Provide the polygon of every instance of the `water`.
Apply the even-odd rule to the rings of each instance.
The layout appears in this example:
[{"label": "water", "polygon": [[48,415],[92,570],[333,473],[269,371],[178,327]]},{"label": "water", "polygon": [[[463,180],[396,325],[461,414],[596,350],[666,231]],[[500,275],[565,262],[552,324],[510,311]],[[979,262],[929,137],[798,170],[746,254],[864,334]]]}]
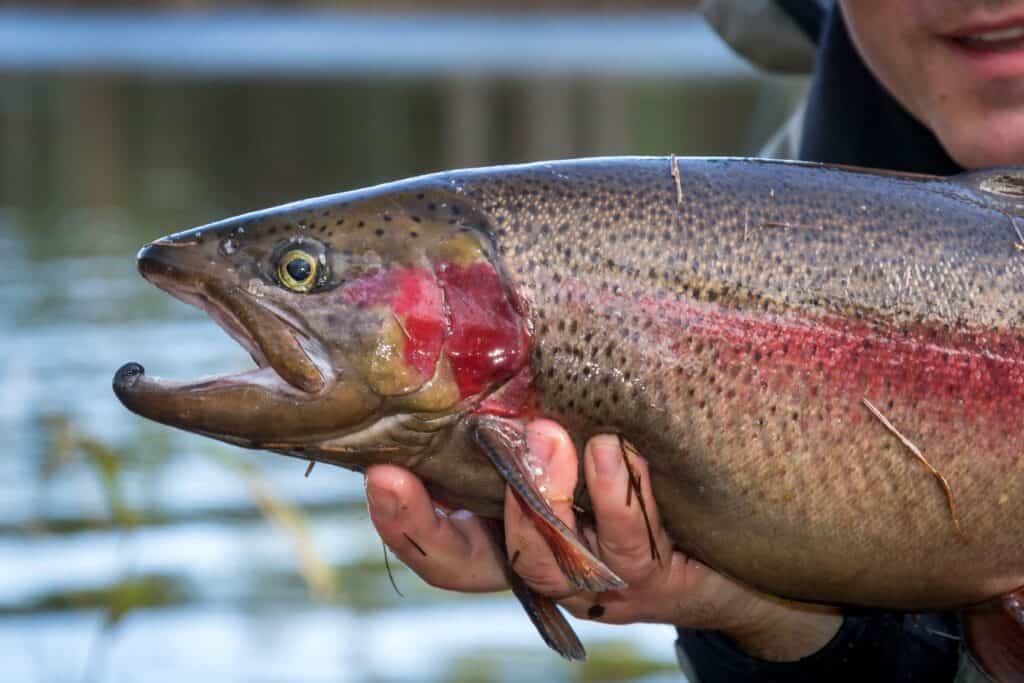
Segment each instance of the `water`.
[{"label": "water", "polygon": [[5,680],[396,681],[675,679],[671,628],[655,626],[612,627],[576,624],[595,661],[587,668],[565,664],[546,650],[511,596],[463,596],[435,591],[392,562],[404,598],[393,593],[383,569],[380,544],[366,516],[360,476],[320,465],[305,479],[305,463],[264,453],[247,452],[144,422],[123,410],[110,391],[111,374],[123,361],[137,360],[159,375],[186,378],[249,367],[248,357],[205,316],[150,287],[135,273],[133,256],[139,245],[162,234],[248,209],[448,167],[597,154],[748,153],[791,101],[795,84],[759,81],[741,70],[723,79],[675,77],[639,62],[608,77],[566,69],[538,75],[527,67],[466,75],[454,69],[402,71],[400,59],[385,79],[374,69],[327,74],[281,70],[139,71],[130,65],[109,72],[6,67],[0,82],[0,417],[0,665]]}]

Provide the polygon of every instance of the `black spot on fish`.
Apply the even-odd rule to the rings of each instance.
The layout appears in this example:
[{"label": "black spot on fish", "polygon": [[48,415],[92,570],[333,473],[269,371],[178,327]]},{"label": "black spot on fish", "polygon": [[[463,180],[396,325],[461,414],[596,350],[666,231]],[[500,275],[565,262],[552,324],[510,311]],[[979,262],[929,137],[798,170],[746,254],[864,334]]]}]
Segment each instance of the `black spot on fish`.
[{"label": "black spot on fish", "polygon": [[415,231],[410,231],[409,234],[410,237],[414,239],[419,237],[419,234]]},{"label": "black spot on fish", "polygon": [[374,231],[376,236],[379,237],[383,237],[385,233],[386,232],[382,229],[379,228]]},{"label": "black spot on fish", "polygon": [[358,225],[359,228],[361,228],[365,226],[365,221],[360,220],[357,225]]},{"label": "black spot on fish", "polygon": [[421,219],[419,216],[415,215],[414,215],[410,218],[416,223],[421,223]]},{"label": "black spot on fish", "polygon": [[339,218],[335,223],[336,226],[340,226],[344,224],[345,219],[343,218]]}]

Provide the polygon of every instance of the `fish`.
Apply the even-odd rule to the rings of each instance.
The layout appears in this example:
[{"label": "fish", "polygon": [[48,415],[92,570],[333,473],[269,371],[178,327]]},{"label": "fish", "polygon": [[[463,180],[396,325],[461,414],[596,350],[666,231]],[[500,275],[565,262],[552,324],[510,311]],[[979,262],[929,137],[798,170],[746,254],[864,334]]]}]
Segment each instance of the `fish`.
[{"label": "fish", "polygon": [[[1024,577],[1024,169],[998,168],[941,177],[797,162],[668,156],[581,159],[442,172],[260,210],[159,238],[138,252],[140,275],[173,296],[202,309],[253,356],[254,370],[185,382],[151,377],[139,363],[127,363],[114,374],[113,389],[126,408],[145,418],[246,448],[261,449],[360,471],[380,462],[404,466],[420,477],[437,500],[500,520],[507,483],[540,529],[569,580],[583,591],[619,590],[625,584],[556,516],[535,481],[523,424],[540,415],[564,424],[579,446],[594,433],[613,432],[647,458],[656,503],[675,548],[765,593],[808,602],[904,610],[963,610],[966,639],[984,668],[1007,680],[1023,671]],[[547,643],[569,659],[582,659],[585,651],[554,602],[534,593],[510,572],[514,590]]]}]

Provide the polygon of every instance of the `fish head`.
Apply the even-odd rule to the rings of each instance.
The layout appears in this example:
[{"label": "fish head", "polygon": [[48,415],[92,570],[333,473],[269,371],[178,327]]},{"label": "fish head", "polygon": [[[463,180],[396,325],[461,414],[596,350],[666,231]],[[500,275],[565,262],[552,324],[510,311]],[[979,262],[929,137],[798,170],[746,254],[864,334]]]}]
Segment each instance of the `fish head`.
[{"label": "fish head", "polygon": [[129,410],[159,422],[243,446],[303,455],[360,470],[376,462],[403,463],[436,444],[436,436],[527,364],[529,336],[527,317],[496,263],[483,217],[463,201],[453,220],[450,209],[459,199],[446,191],[335,195],[241,216],[157,239],[140,250],[137,265],[144,278],[176,297],[205,311],[254,358],[256,370],[187,382],[151,379],[139,364],[125,364],[114,377],[114,391]]}]

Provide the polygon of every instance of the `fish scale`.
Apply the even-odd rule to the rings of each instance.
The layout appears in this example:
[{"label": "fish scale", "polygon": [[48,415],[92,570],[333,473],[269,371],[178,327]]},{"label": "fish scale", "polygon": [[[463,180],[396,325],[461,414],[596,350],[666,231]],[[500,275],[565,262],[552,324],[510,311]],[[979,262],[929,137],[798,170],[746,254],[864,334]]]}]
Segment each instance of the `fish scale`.
[{"label": "fish scale", "polygon": [[[543,413],[568,423],[579,438],[607,429],[625,434],[650,459],[656,496],[672,537],[712,565],[779,594],[830,601],[923,608],[976,601],[1022,582],[1021,531],[1005,518],[1024,501],[1024,462],[1017,446],[1024,396],[1020,309],[1008,305],[1024,284],[1021,261],[1005,214],[982,206],[972,191],[943,180],[897,179],[887,175],[773,163],[741,168],[733,161],[679,161],[683,201],[677,202],[668,158],[621,165],[600,163],[553,174],[539,166],[476,187],[470,177],[459,184],[495,216],[498,250],[536,317],[534,362]],[[933,477],[863,408],[863,397],[872,398],[952,482],[968,542],[956,537],[945,498]],[[901,551],[895,556],[878,553],[882,544]],[[909,573],[917,577],[914,587],[898,580]]]}]

